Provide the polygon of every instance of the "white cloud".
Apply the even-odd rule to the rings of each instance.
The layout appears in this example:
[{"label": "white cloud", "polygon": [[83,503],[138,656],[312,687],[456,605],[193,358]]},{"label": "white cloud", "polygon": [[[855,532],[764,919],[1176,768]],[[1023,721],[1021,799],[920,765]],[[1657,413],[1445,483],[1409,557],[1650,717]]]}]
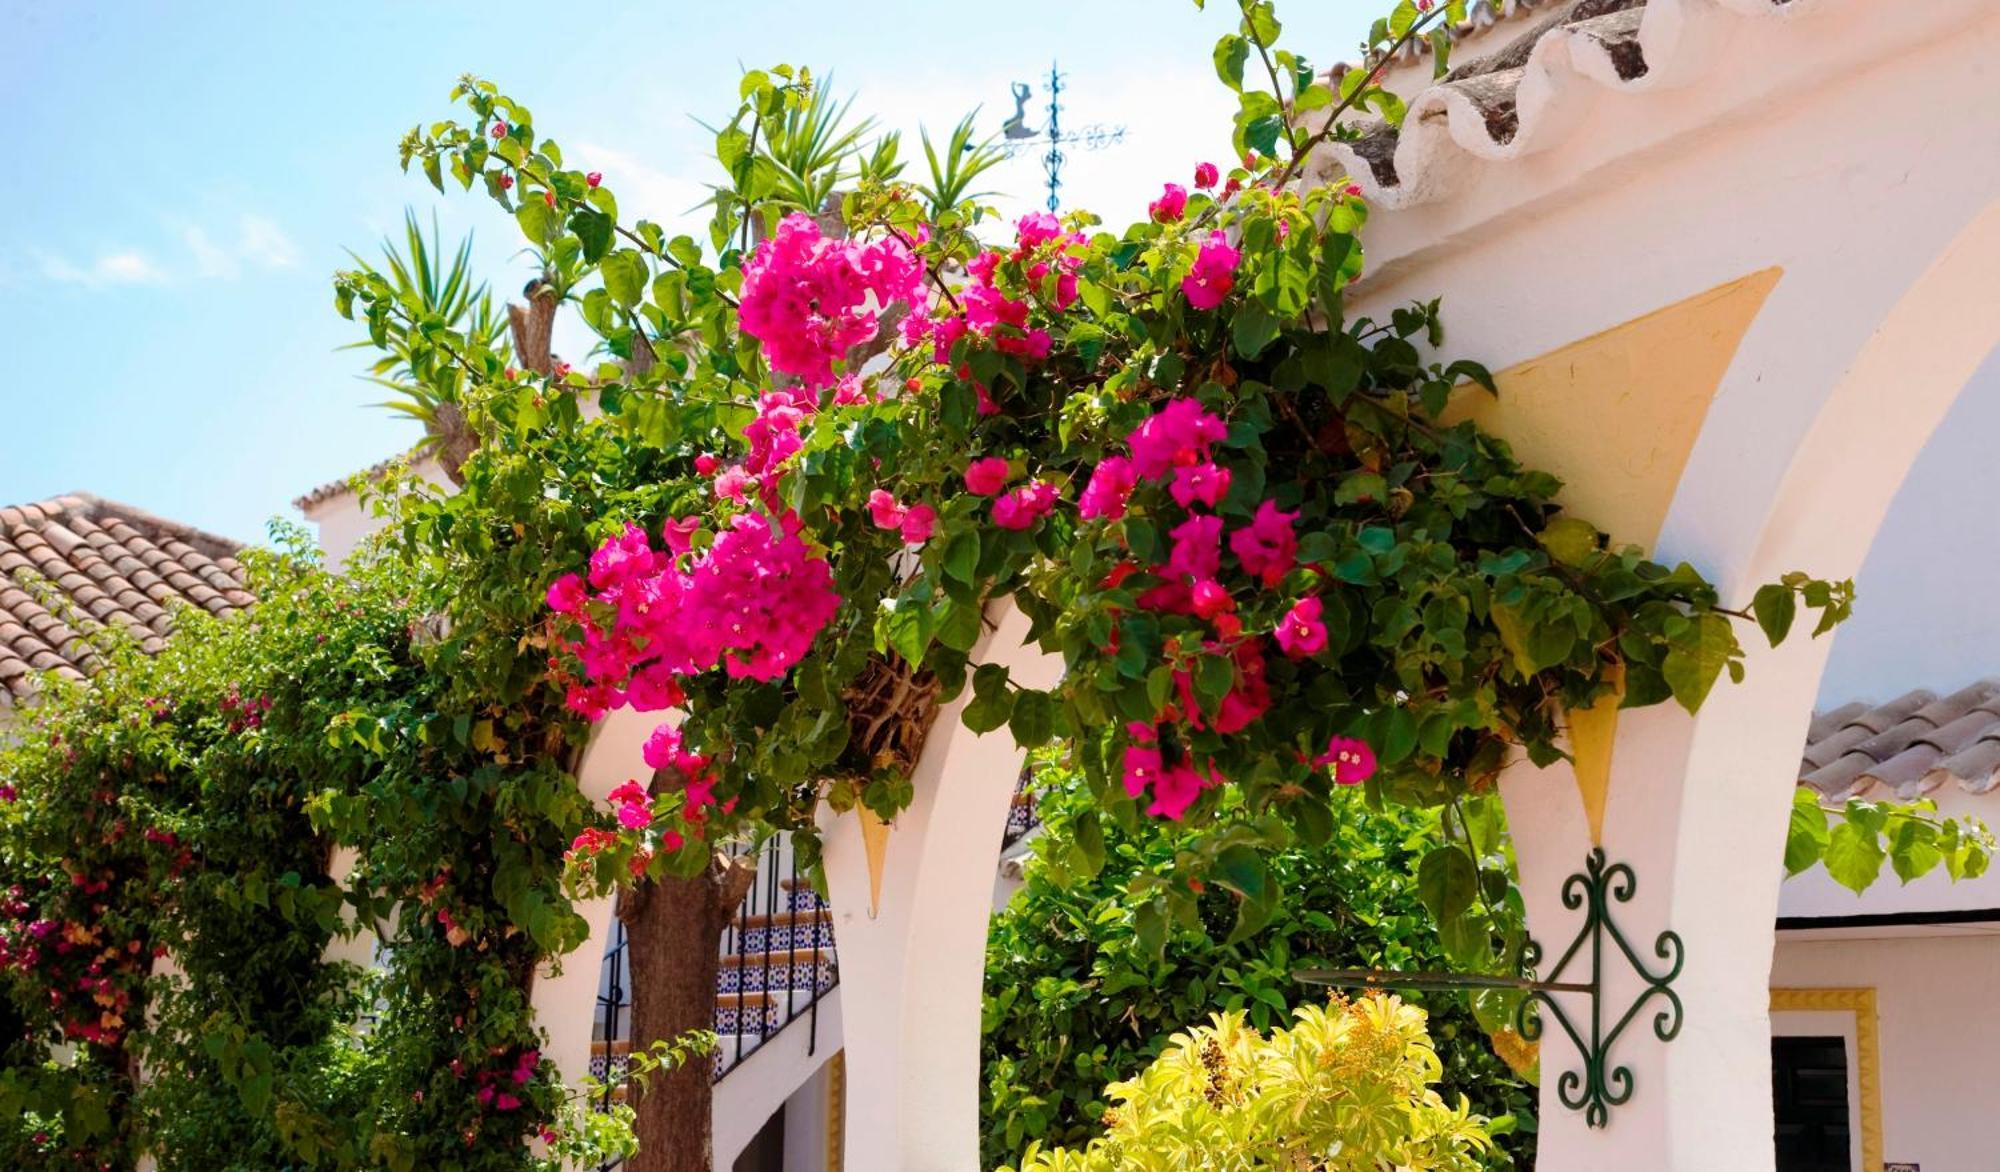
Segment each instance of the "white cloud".
[{"label": "white cloud", "polygon": [[55,253],[35,252],[36,269],[45,281],[91,288],[163,284],[180,279],[228,281],[239,279],[246,271],[286,269],[297,265],[300,255],[298,247],[272,219],[249,213],[238,216],[232,231],[223,233],[221,239],[207,227],[184,219],[169,218],[166,222],[186,255],[186,262],[163,263],[143,247],[109,249],[86,261]]},{"label": "white cloud", "polygon": [[235,256],[228,250],[216,244],[204,229],[189,223],[180,229],[181,241],[194,258],[196,277],[229,280],[237,277],[241,272]]},{"label": "white cloud", "polygon": [[238,221],[239,238],[237,252],[245,261],[267,268],[290,268],[298,263],[299,249],[274,221],[260,215],[244,214]]},{"label": "white cloud", "polygon": [[145,253],[137,249],[101,253],[94,261],[81,264],[55,254],[42,254],[39,258],[40,275],[49,281],[95,288],[116,285],[158,284],[167,280],[167,274]]}]

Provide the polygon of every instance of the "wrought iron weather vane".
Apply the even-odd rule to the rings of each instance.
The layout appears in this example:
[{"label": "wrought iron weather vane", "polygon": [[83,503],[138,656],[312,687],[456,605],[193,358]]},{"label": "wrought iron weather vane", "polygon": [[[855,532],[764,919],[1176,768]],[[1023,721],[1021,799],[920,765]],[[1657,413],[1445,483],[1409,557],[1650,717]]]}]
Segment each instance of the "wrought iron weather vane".
[{"label": "wrought iron weather vane", "polygon": [[1053,63],[1047,79],[1048,100],[1046,124],[1039,128],[1027,126],[1027,105],[1034,93],[1033,87],[1023,82],[1013,82],[1011,89],[1017,107],[1002,127],[1002,148],[1011,156],[1029,150],[1047,147],[1042,159],[1047,179],[1047,208],[1052,213],[1059,209],[1062,168],[1067,159],[1066,151],[1095,151],[1120,143],[1125,135],[1125,127],[1090,124],[1067,130],[1062,125],[1064,80],[1065,74]]}]

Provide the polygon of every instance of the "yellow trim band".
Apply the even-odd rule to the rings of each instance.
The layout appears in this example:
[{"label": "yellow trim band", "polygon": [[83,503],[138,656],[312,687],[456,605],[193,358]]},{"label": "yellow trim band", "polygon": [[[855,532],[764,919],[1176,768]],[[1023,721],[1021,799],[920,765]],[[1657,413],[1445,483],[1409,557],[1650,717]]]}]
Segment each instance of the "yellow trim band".
[{"label": "yellow trim band", "polygon": [[1884,1160],[1883,1119],[1881,1101],[1881,1067],[1876,992],[1874,988],[1782,988],[1770,990],[1772,1012],[1849,1012],[1855,1016],[1856,1071],[1855,1084],[1859,1110],[1862,1172],[1882,1172]]}]

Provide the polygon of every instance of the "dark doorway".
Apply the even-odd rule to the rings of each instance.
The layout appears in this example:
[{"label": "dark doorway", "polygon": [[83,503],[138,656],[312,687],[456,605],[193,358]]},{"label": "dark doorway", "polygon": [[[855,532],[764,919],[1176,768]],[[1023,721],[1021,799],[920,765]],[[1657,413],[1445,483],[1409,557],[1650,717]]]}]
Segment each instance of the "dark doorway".
[{"label": "dark doorway", "polygon": [[784,1172],[784,1149],[785,1111],[782,1104],[744,1149],[734,1162],[732,1172]]},{"label": "dark doorway", "polygon": [[1773,1037],[1772,1042],[1773,1093],[1777,1172],[1851,1172],[1848,1102],[1849,1082],[1845,1040],[1840,1037]]}]

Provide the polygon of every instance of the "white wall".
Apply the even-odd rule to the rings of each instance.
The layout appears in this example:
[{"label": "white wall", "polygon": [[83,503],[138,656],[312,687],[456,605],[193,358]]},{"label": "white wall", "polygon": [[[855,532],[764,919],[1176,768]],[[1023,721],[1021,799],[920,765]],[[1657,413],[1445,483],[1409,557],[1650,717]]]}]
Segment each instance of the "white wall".
[{"label": "white wall", "polygon": [[1992,1066],[2000,1050],[2000,1013],[1995,1013],[1993,974],[2000,969],[2000,927],[1955,930],[1946,936],[1811,940],[1786,933],[1776,945],[1772,987],[1872,987],[1876,990],[1880,1028],[1885,1161],[1917,1164],[1926,1172],[1988,1172],[2000,1166],[2000,1113],[1992,1108]]}]

